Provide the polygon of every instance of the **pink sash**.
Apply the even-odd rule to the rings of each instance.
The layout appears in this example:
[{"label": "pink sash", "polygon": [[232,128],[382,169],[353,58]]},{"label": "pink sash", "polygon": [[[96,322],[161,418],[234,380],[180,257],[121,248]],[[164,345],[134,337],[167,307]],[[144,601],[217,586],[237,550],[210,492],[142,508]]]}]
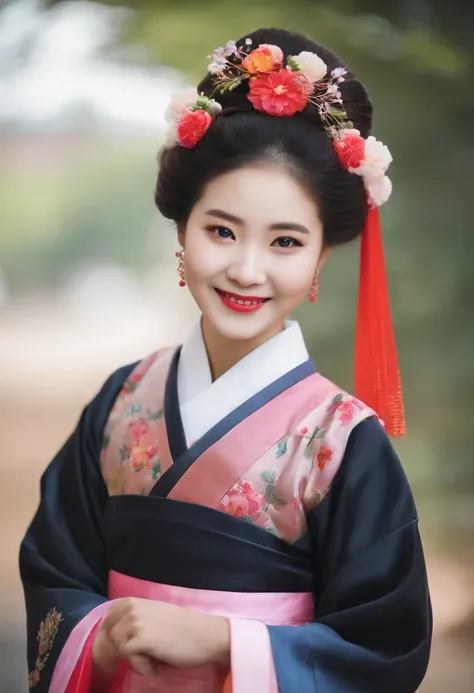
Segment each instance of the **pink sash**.
[{"label": "pink sash", "polygon": [[[313,599],[310,593],[239,593],[192,589],[154,583],[129,577],[112,571],[109,577],[109,598],[113,599],[129,596],[156,600],[179,605],[201,612],[229,618],[231,629],[231,669],[233,693],[279,693],[277,684],[268,630],[264,624],[279,625],[298,625],[311,621],[313,614]],[[164,665],[156,678],[140,677],[130,670],[124,671],[115,684],[112,693],[221,693],[228,673],[220,667],[214,665],[185,669],[178,669]]]}]

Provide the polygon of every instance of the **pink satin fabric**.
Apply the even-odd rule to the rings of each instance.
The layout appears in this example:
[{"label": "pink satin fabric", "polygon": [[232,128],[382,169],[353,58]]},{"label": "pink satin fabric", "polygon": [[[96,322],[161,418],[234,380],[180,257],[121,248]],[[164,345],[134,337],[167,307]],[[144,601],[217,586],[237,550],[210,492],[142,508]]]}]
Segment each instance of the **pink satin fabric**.
[{"label": "pink satin fabric", "polygon": [[91,610],[76,626],[71,632],[67,641],[60,654],[56,663],[49,689],[49,693],[64,693],[66,690],[73,671],[78,662],[83,649],[93,628],[105,614],[110,605],[109,601]]},{"label": "pink satin fabric", "polygon": [[[313,599],[310,593],[239,593],[192,589],[154,583],[137,579],[111,571],[109,578],[109,598],[114,599],[127,596],[150,599],[180,605],[201,612],[229,618],[231,629],[231,664],[233,693],[278,693],[278,689],[267,625],[299,625],[310,621],[313,616]],[[176,669],[164,665],[157,678],[142,678],[129,670],[121,681],[114,688],[113,693],[221,693],[228,672],[217,666],[211,665],[189,669]]]},{"label": "pink satin fabric", "polygon": [[281,393],[238,424],[201,455],[196,463],[190,466],[168,494],[170,498],[215,508],[223,497],[236,482],[245,477],[250,467],[289,430],[309,411],[313,410],[323,401],[332,385],[319,374],[314,373]]}]

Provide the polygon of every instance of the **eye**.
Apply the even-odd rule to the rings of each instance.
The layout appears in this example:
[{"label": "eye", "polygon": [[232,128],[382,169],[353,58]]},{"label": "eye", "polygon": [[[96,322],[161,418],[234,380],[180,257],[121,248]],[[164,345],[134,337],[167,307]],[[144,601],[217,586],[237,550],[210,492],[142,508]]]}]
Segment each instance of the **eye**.
[{"label": "eye", "polygon": [[279,237],[274,241],[272,245],[276,245],[277,247],[284,248],[300,247],[303,246],[301,242],[291,237]]},{"label": "eye", "polygon": [[233,233],[227,228],[222,226],[213,226],[207,227],[207,230],[211,232],[213,235],[217,236],[222,239],[235,238]]}]

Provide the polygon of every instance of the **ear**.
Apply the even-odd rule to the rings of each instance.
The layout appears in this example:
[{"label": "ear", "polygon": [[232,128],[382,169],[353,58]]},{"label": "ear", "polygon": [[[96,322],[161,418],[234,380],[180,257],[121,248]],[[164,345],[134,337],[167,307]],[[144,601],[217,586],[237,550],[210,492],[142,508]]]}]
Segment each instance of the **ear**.
[{"label": "ear", "polygon": [[185,224],[181,222],[177,224],[177,235],[178,241],[182,248],[184,249],[185,245]]},{"label": "ear", "polygon": [[331,253],[332,249],[330,246],[323,247],[323,248],[318,261],[317,268],[318,271],[322,270]]}]

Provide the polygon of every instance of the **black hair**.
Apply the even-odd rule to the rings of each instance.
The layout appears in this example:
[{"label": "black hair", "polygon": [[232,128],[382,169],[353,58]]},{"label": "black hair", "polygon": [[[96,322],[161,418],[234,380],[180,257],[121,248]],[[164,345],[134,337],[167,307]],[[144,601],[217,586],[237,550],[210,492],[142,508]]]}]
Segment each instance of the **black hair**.
[{"label": "black hair", "polygon": [[[311,106],[290,117],[276,117],[254,110],[247,97],[248,83],[244,83],[235,89],[215,97],[223,107],[223,113],[218,116],[195,148],[189,149],[177,145],[163,148],[159,160],[159,170],[155,193],[155,203],[164,217],[185,225],[193,207],[200,197],[206,184],[217,176],[243,166],[259,163],[271,163],[283,167],[303,184],[318,203],[324,230],[324,244],[337,245],[353,240],[362,232],[368,211],[367,198],[361,177],[350,173],[340,165],[332,143],[325,131],[317,111]],[[243,37],[236,45],[243,47],[247,38],[252,39],[252,49],[263,43],[280,46],[285,56],[307,51],[315,53],[327,64],[328,72],[337,67],[347,67],[334,53],[300,34],[278,29],[261,29]],[[364,138],[370,134],[372,123],[372,106],[370,98],[363,84],[349,70],[340,88],[344,107],[349,119]],[[212,75],[208,73],[198,86],[198,92],[210,96],[214,88]]]}]

